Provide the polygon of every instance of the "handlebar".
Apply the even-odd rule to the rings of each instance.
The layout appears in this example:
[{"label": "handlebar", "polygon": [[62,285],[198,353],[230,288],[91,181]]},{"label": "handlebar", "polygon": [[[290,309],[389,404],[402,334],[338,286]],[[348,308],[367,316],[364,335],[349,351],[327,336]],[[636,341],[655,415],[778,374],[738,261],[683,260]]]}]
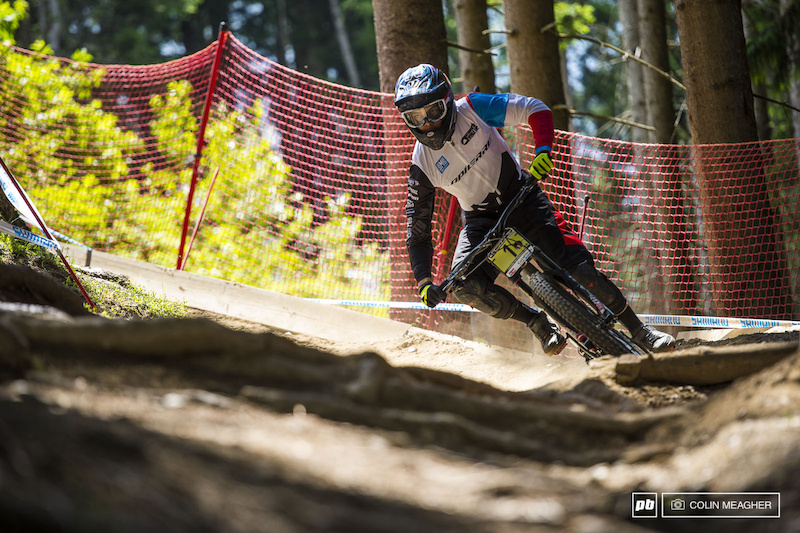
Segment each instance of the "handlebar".
[{"label": "handlebar", "polygon": [[538,183],[531,177],[528,178],[521,188],[508,204],[501,214],[493,228],[489,230],[480,243],[474,247],[472,251],[457,265],[453,267],[440,286],[443,291],[449,292],[455,283],[459,280],[465,278],[480,266],[476,265],[471,269],[472,263],[478,255],[490,248],[499,238],[502,234],[508,219],[513,211],[517,208]]}]

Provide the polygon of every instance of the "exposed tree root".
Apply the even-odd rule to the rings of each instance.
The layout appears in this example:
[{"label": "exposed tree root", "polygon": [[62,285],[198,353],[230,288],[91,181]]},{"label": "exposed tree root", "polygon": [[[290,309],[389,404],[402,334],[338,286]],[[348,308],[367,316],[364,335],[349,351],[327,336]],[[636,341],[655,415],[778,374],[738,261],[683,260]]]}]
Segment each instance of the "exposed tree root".
[{"label": "exposed tree root", "polygon": [[103,363],[103,356],[114,357],[114,365],[135,365],[144,358],[183,374],[193,387],[210,389],[222,387],[222,391],[265,404],[276,411],[289,411],[301,404],[307,411],[329,419],[406,432],[423,441],[453,448],[509,453],[549,461],[583,465],[615,460],[626,446],[640,437],[653,425],[682,413],[680,409],[637,412],[620,412],[591,400],[581,401],[580,395],[562,396],[510,393],[472,384],[468,380],[447,378],[434,370],[394,368],[374,352],[342,357],[299,346],[283,337],[269,333],[255,334],[231,330],[204,319],[165,319],[141,321],[115,321],[99,318],[59,319],[24,316],[8,317],[0,340],[27,345],[30,355],[58,367],[60,357],[79,358]]},{"label": "exposed tree root", "polygon": [[753,374],[796,352],[798,348],[798,342],[783,342],[785,343],[749,344],[742,346],[698,347],[674,353],[658,354],[645,358],[626,356],[619,358],[616,362],[616,379],[619,383],[627,385],[644,382],[659,382],[678,383],[690,385],[711,385],[729,382],[741,377]]}]

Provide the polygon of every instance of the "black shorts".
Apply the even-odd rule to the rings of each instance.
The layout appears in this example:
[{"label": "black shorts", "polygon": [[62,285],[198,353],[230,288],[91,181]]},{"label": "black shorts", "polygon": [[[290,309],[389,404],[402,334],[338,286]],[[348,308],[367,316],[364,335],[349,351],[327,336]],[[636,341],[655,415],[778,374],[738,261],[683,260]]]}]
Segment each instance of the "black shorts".
[{"label": "black shorts", "polygon": [[[507,225],[514,228],[539,247],[558,264],[570,272],[579,263],[588,262],[593,265],[593,257],[577,235],[572,231],[544,192],[537,185],[510,217]],[[472,211],[465,214],[464,227],[459,236],[453,258],[453,265],[458,264],[482,240],[485,235],[497,222],[500,212],[480,212]],[[481,269],[493,282],[500,273],[492,264],[484,263]]]}]

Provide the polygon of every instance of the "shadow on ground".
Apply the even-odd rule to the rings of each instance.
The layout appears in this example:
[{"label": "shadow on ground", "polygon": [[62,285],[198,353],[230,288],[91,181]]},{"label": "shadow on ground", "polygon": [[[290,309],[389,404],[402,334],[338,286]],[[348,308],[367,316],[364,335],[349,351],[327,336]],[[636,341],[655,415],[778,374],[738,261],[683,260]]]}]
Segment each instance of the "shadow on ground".
[{"label": "shadow on ground", "polygon": [[[740,338],[734,343],[696,345],[651,361],[601,360],[578,380],[563,385],[516,392],[431,368],[394,366],[376,352],[337,354],[278,332],[233,329],[208,318],[137,320],[115,320],[71,314],[38,300],[1,307],[0,325],[0,531],[227,531],[233,532],[618,531],[790,531],[800,529],[800,438],[800,355],[797,332]],[[632,492],[781,491],[781,519],[717,520],[632,520]],[[730,367],[744,368],[731,378]]]}]

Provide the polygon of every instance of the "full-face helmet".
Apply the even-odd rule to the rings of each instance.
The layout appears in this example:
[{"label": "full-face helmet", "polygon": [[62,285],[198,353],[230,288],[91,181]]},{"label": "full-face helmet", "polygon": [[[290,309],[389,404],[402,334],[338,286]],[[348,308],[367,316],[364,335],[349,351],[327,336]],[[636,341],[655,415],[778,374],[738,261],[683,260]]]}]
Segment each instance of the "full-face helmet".
[{"label": "full-face helmet", "polygon": [[[400,75],[396,83],[394,104],[400,112],[404,121],[414,136],[422,143],[435,150],[440,150],[451,137],[455,128],[456,120],[455,103],[451,85],[448,78],[443,72],[429,64],[421,64],[406,70]],[[438,129],[428,132],[422,132],[419,128],[426,122],[436,122],[442,119],[442,124]]]}]

